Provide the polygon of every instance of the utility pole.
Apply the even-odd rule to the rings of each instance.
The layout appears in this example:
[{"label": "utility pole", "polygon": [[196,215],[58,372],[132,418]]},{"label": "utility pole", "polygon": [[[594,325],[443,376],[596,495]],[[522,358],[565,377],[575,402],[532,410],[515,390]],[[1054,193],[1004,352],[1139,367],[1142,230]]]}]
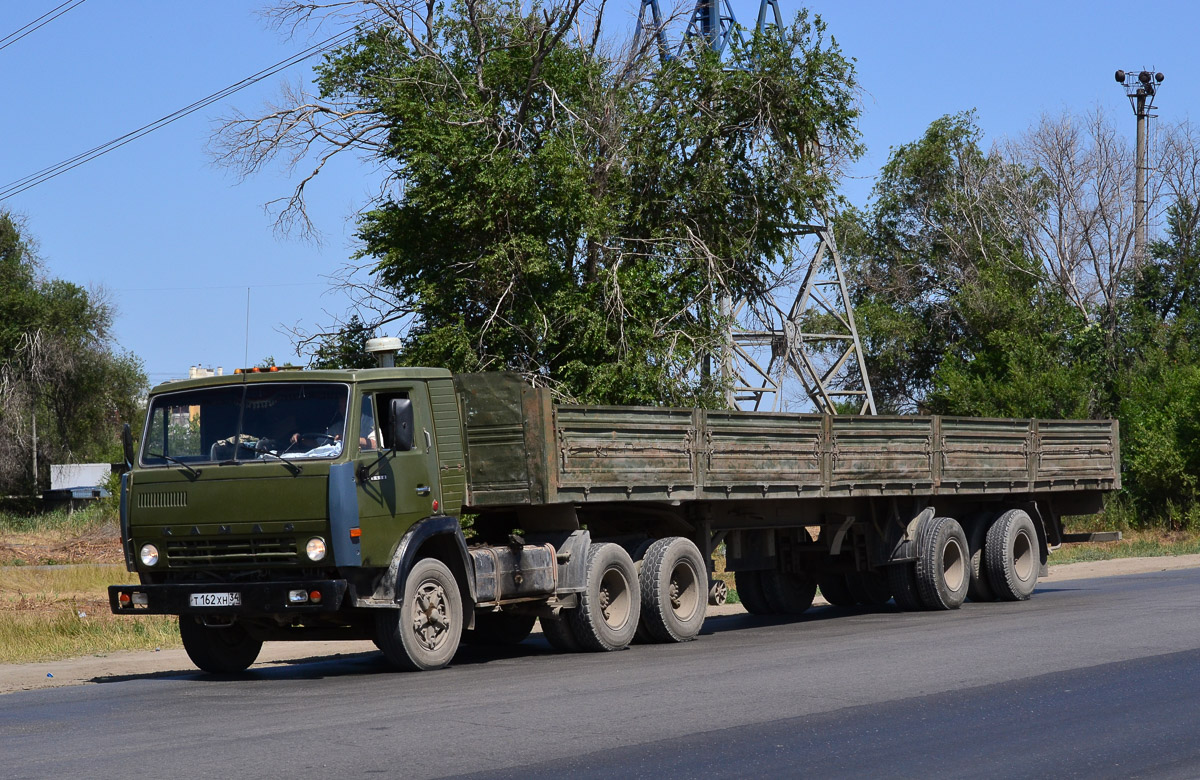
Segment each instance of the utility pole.
[{"label": "utility pole", "polygon": [[1154,102],[1158,88],[1165,79],[1164,73],[1144,70],[1139,72],[1116,70],[1115,80],[1124,87],[1137,121],[1135,191],[1135,247],[1134,256],[1135,266],[1141,266],[1146,259],[1147,236],[1147,219],[1146,178],[1148,151],[1148,122],[1155,107]]}]

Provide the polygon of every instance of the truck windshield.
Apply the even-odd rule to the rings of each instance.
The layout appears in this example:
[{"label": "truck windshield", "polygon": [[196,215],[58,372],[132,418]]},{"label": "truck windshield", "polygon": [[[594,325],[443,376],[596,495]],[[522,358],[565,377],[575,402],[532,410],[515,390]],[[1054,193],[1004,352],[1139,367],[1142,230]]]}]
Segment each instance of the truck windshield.
[{"label": "truck windshield", "polygon": [[346,409],[350,390],[344,384],[287,382],[254,384],[234,387],[215,387],[160,394],[152,398],[140,460],[144,466],[171,465],[168,457],[184,463],[233,462],[285,458],[334,458],[341,454],[346,432]]}]

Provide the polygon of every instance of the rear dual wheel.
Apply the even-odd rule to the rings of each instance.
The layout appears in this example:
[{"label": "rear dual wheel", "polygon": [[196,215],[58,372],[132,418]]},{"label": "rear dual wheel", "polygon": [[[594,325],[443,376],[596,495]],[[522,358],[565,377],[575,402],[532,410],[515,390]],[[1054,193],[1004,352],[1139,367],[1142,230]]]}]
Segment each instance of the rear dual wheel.
[{"label": "rear dual wheel", "polygon": [[949,517],[936,517],[923,520],[917,527],[917,558],[915,562],[898,563],[888,566],[887,576],[895,604],[903,611],[956,609],[965,601],[970,582],[970,558],[965,534],[957,521]]},{"label": "rear dual wheel", "polygon": [[530,635],[537,616],[504,612],[476,613],[474,628],[464,631],[462,639],[464,643],[477,646],[506,647],[517,645]]},{"label": "rear dual wheel", "polygon": [[641,606],[637,571],[630,555],[619,545],[608,543],[591,544],[587,560],[587,583],[585,591],[581,593],[579,607],[569,612],[568,617],[574,635],[582,650],[601,652],[617,650],[625,647],[631,642],[638,626]]},{"label": "rear dual wheel", "polygon": [[644,640],[662,643],[690,641],[698,635],[705,619],[708,596],[708,571],[701,553],[692,541],[683,537],[670,537],[656,541],[648,547],[641,562],[639,577],[641,608],[639,634]]},{"label": "rear dual wheel", "polygon": [[1024,510],[1014,509],[1001,514],[989,527],[983,548],[983,561],[987,579],[997,599],[1008,601],[1026,600],[1032,595],[1038,580],[1041,562],[1037,532],[1033,521]]},{"label": "rear dual wheel", "polygon": [[735,571],[735,585],[741,601],[748,612],[758,615],[798,615],[810,608],[815,597],[817,586],[816,582],[802,575],[774,570]]},{"label": "rear dual wheel", "polygon": [[936,517],[922,523],[918,530],[918,556],[915,565],[915,577],[920,600],[927,609],[936,610],[958,609],[965,600],[971,580],[970,557],[965,533],[957,521],[949,517]]}]

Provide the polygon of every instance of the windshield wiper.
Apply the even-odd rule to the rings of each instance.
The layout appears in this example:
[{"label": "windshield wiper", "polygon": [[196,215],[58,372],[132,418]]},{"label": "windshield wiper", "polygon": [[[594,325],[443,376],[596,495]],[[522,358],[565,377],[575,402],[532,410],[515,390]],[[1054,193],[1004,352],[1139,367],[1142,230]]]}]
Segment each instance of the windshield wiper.
[{"label": "windshield wiper", "polygon": [[302,470],[300,466],[277,454],[257,443],[243,441],[238,443],[243,447],[252,450],[257,455],[270,457],[280,461],[293,475],[299,475]]},{"label": "windshield wiper", "polygon": [[148,452],[145,454],[154,457],[161,458],[176,464],[190,473],[193,479],[199,477],[201,473],[200,471],[194,468],[187,463],[174,457],[154,452]]},{"label": "windshield wiper", "polygon": [[303,469],[300,466],[281,456],[268,450],[259,450],[259,455],[268,456],[279,461],[295,475],[299,475]]}]

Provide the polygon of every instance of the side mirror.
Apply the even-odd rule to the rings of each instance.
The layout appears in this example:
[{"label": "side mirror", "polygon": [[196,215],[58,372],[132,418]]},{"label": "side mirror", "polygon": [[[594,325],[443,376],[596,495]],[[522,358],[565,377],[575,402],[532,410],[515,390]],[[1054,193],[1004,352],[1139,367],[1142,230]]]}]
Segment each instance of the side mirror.
[{"label": "side mirror", "polygon": [[393,448],[397,451],[412,451],[414,442],[414,414],[411,399],[405,398],[393,398],[390,403],[390,437]]},{"label": "side mirror", "polygon": [[135,458],[133,440],[130,425],[125,423],[122,430],[122,441],[123,451],[126,467],[131,469]]}]

